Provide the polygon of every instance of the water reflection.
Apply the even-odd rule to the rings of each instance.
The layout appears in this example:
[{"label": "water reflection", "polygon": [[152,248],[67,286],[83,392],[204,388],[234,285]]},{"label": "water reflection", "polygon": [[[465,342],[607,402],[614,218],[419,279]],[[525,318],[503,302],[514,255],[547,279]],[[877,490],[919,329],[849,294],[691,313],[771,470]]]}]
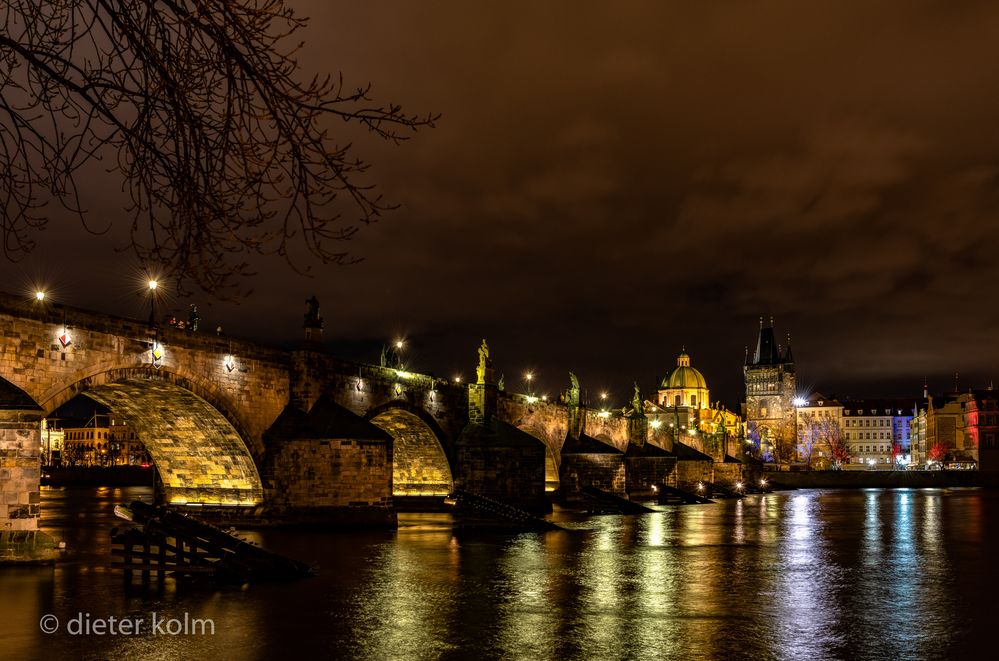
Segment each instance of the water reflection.
[{"label": "water reflection", "polygon": [[[264,530],[249,534],[268,547],[321,565],[319,577],[297,583],[233,588],[166,583],[125,588],[119,575],[105,569],[112,504],[143,495],[140,490],[81,490],[44,493],[44,526],[75,549],[71,558],[56,567],[0,571],[0,643],[6,657],[90,654],[99,658],[274,658],[292,651],[347,658],[636,658],[918,659],[973,655],[988,636],[987,619],[999,577],[983,569],[999,550],[999,530],[988,519],[999,519],[999,494],[974,490],[804,491],[760,496],[703,506],[664,508],[648,516],[559,517],[572,531],[520,535],[455,532],[447,515],[403,515],[398,531],[370,533],[323,531]],[[217,622],[215,637],[79,638],[41,635],[36,624],[42,613],[67,614],[83,610],[98,614],[191,613]]]}]

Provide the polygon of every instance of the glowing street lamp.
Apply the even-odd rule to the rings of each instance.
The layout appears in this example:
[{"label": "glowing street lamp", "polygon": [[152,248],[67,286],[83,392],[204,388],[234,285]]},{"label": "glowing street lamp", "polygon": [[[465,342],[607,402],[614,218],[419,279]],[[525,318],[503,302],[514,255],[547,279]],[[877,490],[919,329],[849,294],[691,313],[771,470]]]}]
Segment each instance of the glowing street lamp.
[{"label": "glowing street lamp", "polygon": [[525,379],[527,383],[527,387],[528,395],[532,397],[532,383],[534,376],[532,372],[527,372],[525,375]]},{"label": "glowing street lamp", "polygon": [[41,302],[43,302],[45,298],[45,292],[41,290],[39,290],[35,292],[35,297],[36,301]]},{"label": "glowing street lamp", "polygon": [[402,356],[402,352],[405,347],[406,341],[402,338],[397,338],[392,342],[392,346],[395,362],[395,364],[389,366],[399,370],[405,370],[405,365]]},{"label": "glowing street lamp", "polygon": [[158,288],[158,281],[154,279],[150,279],[147,283],[148,289],[150,293],[150,309],[149,326],[152,327],[156,326],[155,319],[155,306],[156,292]]}]

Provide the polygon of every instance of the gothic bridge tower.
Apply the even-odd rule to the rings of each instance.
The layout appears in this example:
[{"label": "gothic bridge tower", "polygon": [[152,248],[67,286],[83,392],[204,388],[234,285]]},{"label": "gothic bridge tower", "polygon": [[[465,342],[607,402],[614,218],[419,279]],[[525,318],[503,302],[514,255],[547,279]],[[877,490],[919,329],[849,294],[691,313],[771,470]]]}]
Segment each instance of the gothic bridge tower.
[{"label": "gothic bridge tower", "polygon": [[759,333],[755,351],[751,353],[747,350],[744,374],[746,393],[745,417],[747,422],[747,438],[753,442],[757,450],[762,452],[773,451],[779,440],[787,441],[794,448],[795,428],[795,414],[793,402],[796,390],[795,366],[791,350],[789,335],[786,349],[782,349],[776,342],[772,316],[766,326],[761,316]]}]

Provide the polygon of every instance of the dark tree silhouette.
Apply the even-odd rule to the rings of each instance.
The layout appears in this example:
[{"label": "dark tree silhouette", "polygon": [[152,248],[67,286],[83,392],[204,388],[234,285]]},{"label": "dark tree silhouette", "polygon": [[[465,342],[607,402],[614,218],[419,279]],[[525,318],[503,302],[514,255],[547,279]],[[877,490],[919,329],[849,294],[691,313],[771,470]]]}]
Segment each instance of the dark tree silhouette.
[{"label": "dark tree silhouette", "polygon": [[277,253],[287,258],[303,247],[325,263],[353,260],[341,242],[393,206],[362,180],[368,164],[356,157],[349,142],[340,142],[329,132],[334,119],[358,125],[385,139],[399,142],[419,127],[432,126],[437,116],[405,114],[399,105],[370,102],[367,87],[346,88],[342,75],[301,81],[294,36],[306,23],[280,0],[8,0],[0,10],[0,194],[4,254],[15,259],[34,248],[34,234],[46,224],[46,205],[55,199],[88,223],[78,192],[80,167],[96,159],[121,178],[129,199],[130,245],[142,262],[165,269],[182,285],[190,282],[216,295],[231,291],[248,271],[248,253]]}]

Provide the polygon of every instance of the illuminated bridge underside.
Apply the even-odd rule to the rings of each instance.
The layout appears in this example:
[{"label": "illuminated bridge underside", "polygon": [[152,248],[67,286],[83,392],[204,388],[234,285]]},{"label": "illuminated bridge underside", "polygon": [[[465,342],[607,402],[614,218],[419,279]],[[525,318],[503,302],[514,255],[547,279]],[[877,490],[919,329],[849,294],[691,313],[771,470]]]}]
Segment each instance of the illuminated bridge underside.
[{"label": "illuminated bridge underside", "polygon": [[165,501],[170,504],[201,503],[208,505],[257,505],[263,501],[262,484],[254,462],[241,438],[221,413],[205,401],[181,387],[160,381],[134,379],[121,382],[105,384],[86,391],[86,396],[109,407],[133,429],[153,459],[163,485]]},{"label": "illuminated bridge underside", "polygon": [[452,474],[445,454],[435,434],[420,418],[404,410],[392,409],[377,416],[370,421],[393,437],[393,495],[447,495],[452,489]]}]

